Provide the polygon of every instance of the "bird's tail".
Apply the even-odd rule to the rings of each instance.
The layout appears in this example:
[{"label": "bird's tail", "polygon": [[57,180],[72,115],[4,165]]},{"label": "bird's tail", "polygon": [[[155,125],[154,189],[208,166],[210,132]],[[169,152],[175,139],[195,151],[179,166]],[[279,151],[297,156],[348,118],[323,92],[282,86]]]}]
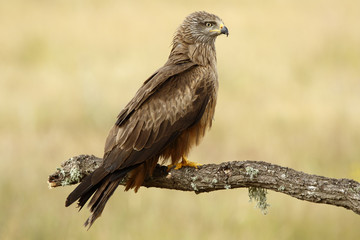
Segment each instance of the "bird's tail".
[{"label": "bird's tail", "polygon": [[86,221],[84,225],[90,228],[96,219],[101,216],[101,214],[108,200],[112,195],[121,181],[131,169],[125,169],[111,173],[109,174],[104,168],[100,167],[91,174],[85,178],[83,180],[69,195],[66,200],[65,205],[66,207],[78,200],[78,206],[81,210],[88,200],[93,195],[88,205],[92,214],[90,216]]},{"label": "bird's tail", "polygon": [[[103,181],[103,182],[96,191],[89,203],[90,210],[92,214],[89,217],[84,224],[84,226],[90,228],[96,219],[101,216],[103,210],[108,200],[112,195],[118,186],[122,178],[119,178],[113,181],[111,181],[110,176]],[[81,199],[80,197],[79,204]]]}]

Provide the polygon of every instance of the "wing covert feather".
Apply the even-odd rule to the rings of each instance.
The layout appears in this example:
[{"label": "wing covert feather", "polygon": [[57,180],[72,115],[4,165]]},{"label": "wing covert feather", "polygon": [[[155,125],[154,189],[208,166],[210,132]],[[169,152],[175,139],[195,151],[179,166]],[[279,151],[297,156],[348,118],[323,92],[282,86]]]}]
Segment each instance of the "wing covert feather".
[{"label": "wing covert feather", "polygon": [[[135,111],[129,116],[128,120],[119,125],[114,126],[116,134],[109,134],[110,139],[116,137],[116,140],[107,140],[107,142],[115,143],[111,146],[108,146],[105,150],[106,157],[104,161],[104,168],[113,171],[134,165],[160,154],[160,150],[164,148],[175,137],[198,121],[202,114],[209,98],[206,89],[203,85],[204,79],[209,77],[205,71],[198,71],[194,72],[197,68],[172,77],[148,97],[146,101]],[[192,76],[196,73],[196,77]]]},{"label": "wing covert feather", "polygon": [[190,61],[186,61],[182,63],[174,65],[173,64],[164,66],[157,71],[150,77],[147,79],[137,92],[134,97],[125,107],[119,114],[117,120],[116,125],[122,125],[132,114],[136,110],[164,83],[170,78],[177,75],[182,73],[197,65]]}]

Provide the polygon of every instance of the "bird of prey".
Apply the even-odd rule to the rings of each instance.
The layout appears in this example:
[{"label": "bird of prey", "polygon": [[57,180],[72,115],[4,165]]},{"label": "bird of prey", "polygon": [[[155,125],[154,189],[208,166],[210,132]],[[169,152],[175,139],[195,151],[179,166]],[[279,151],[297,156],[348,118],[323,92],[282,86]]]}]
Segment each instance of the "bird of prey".
[{"label": "bird of prey", "polygon": [[65,205],[68,206],[77,200],[80,210],[90,198],[89,206],[92,213],[85,223],[90,228],[93,223],[101,214],[107,202],[125,176],[128,178],[125,190],[133,189],[137,191],[145,179],[151,176],[158,161],[171,159],[171,166],[178,168],[185,166],[198,166],[195,164],[187,161],[186,157],[191,147],[197,144],[211,126],[217,98],[218,78],[216,63],[215,41],[217,37],[222,34],[228,35],[228,30],[219,16],[202,11],[189,14],[178,28],[173,38],[171,51],[166,63],[146,80],[132,99],[119,114],[116,122],[110,131],[106,141],[102,165],[83,180],[67,198]]}]

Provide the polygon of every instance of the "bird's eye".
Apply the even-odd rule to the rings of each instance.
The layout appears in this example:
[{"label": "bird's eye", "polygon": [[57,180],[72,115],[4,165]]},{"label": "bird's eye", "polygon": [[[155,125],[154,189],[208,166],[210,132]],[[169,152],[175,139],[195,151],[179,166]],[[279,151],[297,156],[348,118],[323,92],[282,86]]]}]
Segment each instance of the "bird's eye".
[{"label": "bird's eye", "polygon": [[208,22],[205,23],[206,27],[212,27],[214,25],[212,23]]}]

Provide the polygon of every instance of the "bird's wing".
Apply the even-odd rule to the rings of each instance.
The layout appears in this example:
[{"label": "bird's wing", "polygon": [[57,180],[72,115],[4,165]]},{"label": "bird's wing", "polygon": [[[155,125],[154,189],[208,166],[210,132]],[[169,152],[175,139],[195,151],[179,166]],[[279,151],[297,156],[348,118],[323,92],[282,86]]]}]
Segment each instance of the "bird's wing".
[{"label": "bird's wing", "polygon": [[106,141],[103,167],[109,172],[124,169],[142,163],[148,159],[159,155],[162,150],[185,130],[197,122],[203,114],[209,99],[208,88],[207,84],[211,74],[203,68],[198,66],[193,66],[192,68],[188,68],[184,71],[172,71],[178,74],[170,74],[166,72],[159,72],[146,82],[126,108],[119,116],[117,124],[112,128]]},{"label": "bird's wing", "polygon": [[195,81],[208,77],[205,72],[198,71],[199,67],[192,64],[188,64],[179,66],[175,65],[172,69],[168,66],[160,69],[144,83],[135,96],[119,115],[117,122],[110,131],[105,144],[105,150],[103,164],[89,176],[83,180],[79,186],[69,195],[66,202],[67,207],[79,198],[79,206],[83,206],[86,202],[97,189],[102,180],[108,177],[120,178],[143,162],[152,157],[157,156],[171,140],[176,138],[182,131],[195,122],[202,115],[208,100],[205,87],[201,86],[193,87]]},{"label": "bird's wing", "polygon": [[121,126],[132,114],[135,111],[158,89],[170,78],[185,72],[195,66],[197,65],[190,61],[185,61],[184,63],[178,64],[165,65],[148,78],[140,88],[134,97],[125,107],[119,114],[115,125]]}]

